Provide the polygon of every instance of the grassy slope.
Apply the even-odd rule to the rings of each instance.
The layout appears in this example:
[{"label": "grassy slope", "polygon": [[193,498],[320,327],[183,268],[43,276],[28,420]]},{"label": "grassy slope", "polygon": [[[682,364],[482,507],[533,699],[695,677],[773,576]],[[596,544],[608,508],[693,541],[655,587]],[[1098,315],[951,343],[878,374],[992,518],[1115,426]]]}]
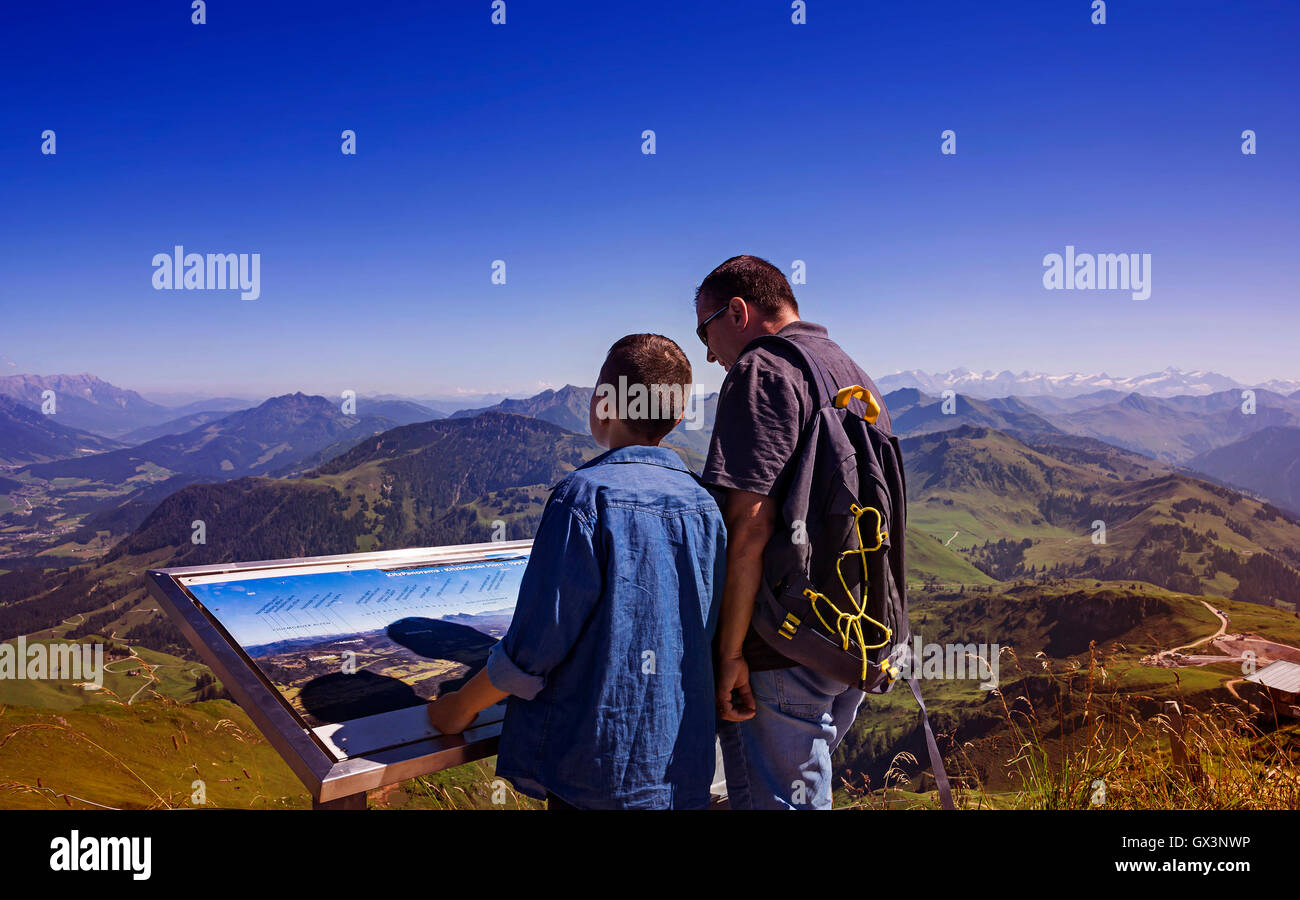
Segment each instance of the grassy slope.
[{"label": "grassy slope", "polygon": [[907,537],[908,585],[917,585],[929,577],[945,584],[990,585],[997,582],[973,566],[967,559],[943,544],[940,540],[918,529],[909,527]]},{"label": "grassy slope", "polygon": [[[103,692],[85,690],[66,682],[0,680],[0,808],[138,808],[191,807],[195,779],[204,781],[207,808],[307,808],[312,802],[304,786],[236,704],[228,701],[193,702],[195,676],[211,670],[201,664],[133,646],[159,678],[152,683],[137,660],[108,663]],[[539,804],[501,785],[494,773],[493,758],[402,783],[372,794],[370,801],[373,808],[537,808]]]},{"label": "grassy slope", "polygon": [[[1205,598],[1229,615],[1229,632],[1248,631],[1300,647],[1300,615],[1256,604],[1179,594],[1148,584],[1071,580],[1047,585],[1003,585],[990,594],[954,593],[913,596],[911,624],[925,642],[997,643],[1002,647],[999,681],[1005,693],[1027,676],[1039,676],[1045,663],[1060,671],[1076,663],[1087,664],[1087,652],[1064,656],[1035,658],[1049,643],[1052,620],[1043,618],[1044,606],[1055,598],[1076,594],[1085,602],[1101,604],[1106,597],[1156,599],[1167,608],[1142,618],[1139,624],[1097,643],[1106,656],[1107,688],[1157,700],[1183,698],[1198,704],[1231,699],[1223,684],[1242,675],[1239,663],[1170,669],[1139,665],[1142,655],[1184,644],[1216,632],[1219,622],[1201,603]],[[1006,787],[1005,765],[1015,749],[998,740],[1004,729],[1001,701],[974,681],[922,680],[922,690],[936,731],[950,733],[959,728],[967,753],[977,762],[985,787]],[[897,688],[888,694],[867,697],[854,727],[835,756],[839,775],[874,771],[873,785],[880,786],[879,768],[903,748],[925,761],[918,737],[918,711],[909,691]],[[1104,632],[1105,621],[1098,617],[1098,630]],[[842,801],[849,802],[848,794],[841,791]]]},{"label": "grassy slope", "polygon": [[293,774],[237,707],[224,700],[182,705],[164,700],[151,700],[129,707],[106,702],[90,703],[68,712],[8,705],[0,716],[0,764],[3,768],[0,802],[5,808],[93,808],[93,803],[120,808],[189,807],[196,779],[204,782],[208,807],[287,808],[309,806],[309,797]]}]

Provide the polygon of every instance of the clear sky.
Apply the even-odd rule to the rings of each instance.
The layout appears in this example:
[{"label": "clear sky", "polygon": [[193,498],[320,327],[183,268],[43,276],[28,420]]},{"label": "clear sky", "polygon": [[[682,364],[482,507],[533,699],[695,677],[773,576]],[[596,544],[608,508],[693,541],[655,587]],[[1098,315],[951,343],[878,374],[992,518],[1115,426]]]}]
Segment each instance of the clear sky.
[{"label": "clear sky", "polygon": [[[6,4],[0,14],[0,373],[91,372],[127,388],[222,393],[532,391],[569,382],[590,385],[608,344],[629,331],[662,331],[686,347],[701,383],[721,381],[693,334],[692,290],[714,265],[741,251],[807,267],[807,284],[795,286],[806,318],[826,324],[871,374],[970,367],[1135,374],[1164,368],[1211,369],[1245,381],[1300,376],[1300,230],[1299,9],[1294,2],[1110,2],[1105,26],[1091,25],[1089,1],[852,3],[808,0],[807,25],[792,25],[787,1],[609,3],[508,0],[506,26],[490,24],[491,2],[209,3],[206,25],[191,25],[188,2],[172,2]],[[152,257],[179,244],[194,252],[261,253],[261,297],[249,302],[228,291],[154,291]],[[1044,290],[1042,257],[1069,245],[1088,252],[1151,253],[1153,294]],[[1258,155],[1240,153],[1245,128],[1257,131]],[[357,155],[340,153],[342,130],[356,130]],[[957,132],[957,155],[939,153],[944,129]],[[506,260],[507,284],[490,283],[492,260]],[[43,130],[56,131],[57,155],[40,154]],[[642,155],[642,130],[656,131],[657,154]]]}]

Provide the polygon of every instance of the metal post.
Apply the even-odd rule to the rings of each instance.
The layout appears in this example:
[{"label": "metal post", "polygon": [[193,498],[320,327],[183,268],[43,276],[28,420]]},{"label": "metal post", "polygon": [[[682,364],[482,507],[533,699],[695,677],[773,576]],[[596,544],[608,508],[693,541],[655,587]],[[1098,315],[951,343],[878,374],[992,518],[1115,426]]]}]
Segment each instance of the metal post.
[{"label": "metal post", "polygon": [[314,796],[312,809],[321,810],[365,810],[367,806],[367,794],[363,792],[347,795],[328,801],[321,801]]}]

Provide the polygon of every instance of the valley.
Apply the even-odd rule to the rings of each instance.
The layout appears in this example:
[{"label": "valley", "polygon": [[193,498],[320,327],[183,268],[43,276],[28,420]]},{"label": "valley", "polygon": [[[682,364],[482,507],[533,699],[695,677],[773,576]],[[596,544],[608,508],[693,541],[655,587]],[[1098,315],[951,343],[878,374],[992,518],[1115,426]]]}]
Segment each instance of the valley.
[{"label": "valley", "polygon": [[[524,400],[402,423],[380,415],[348,417],[322,398],[292,395],[212,419],[197,410],[161,421],[195,426],[177,434],[153,434],[149,423],[136,424],[138,445],[9,465],[0,483],[0,638],[106,641],[112,661],[102,693],[54,683],[0,682],[0,776],[6,805],[184,805],[194,757],[185,753],[186,739],[208,747],[221,773],[211,791],[221,805],[292,807],[308,805],[305,792],[146,594],[141,579],[146,568],[401,548],[531,537],[553,483],[601,451],[586,434],[584,389],[569,387]],[[1128,704],[1141,721],[1168,698],[1208,709],[1221,702],[1263,710],[1258,686],[1242,681],[1242,653],[1250,649],[1259,660],[1291,659],[1300,645],[1300,516],[1267,494],[1280,484],[1261,474],[1250,485],[1203,446],[1232,410],[1214,395],[1141,404],[1121,396],[954,398],[948,414],[940,400],[908,387],[886,397],[901,433],[908,488],[908,574],[914,632],[926,641],[997,644],[1003,652],[1000,691],[981,691],[974,682],[934,681],[923,684],[934,724],[957,757],[956,771],[991,806],[1025,796],[1014,753],[1018,703],[1062,699],[1060,678],[1103,665],[1110,702]],[[897,691],[870,699],[837,757],[849,803],[853,784],[881,787],[901,752],[924,759],[912,698]],[[491,771],[478,766],[403,786],[402,804],[452,805],[451,786],[474,798]],[[1085,720],[1038,703],[1047,758],[1063,758]],[[406,677],[422,664],[378,637],[372,661]],[[309,682],[322,673],[296,669],[303,656],[269,652],[265,662],[289,681]],[[706,429],[668,441],[697,470],[708,447]],[[906,763],[894,788],[924,806],[927,776]],[[1152,444],[1157,424],[1137,426],[1119,443],[1105,411],[1120,405],[1122,422],[1164,422],[1164,444]],[[1275,424],[1244,433],[1227,429],[1209,442],[1272,441]],[[424,690],[466,671],[445,668],[419,674]],[[1262,396],[1285,420],[1293,398]],[[1295,725],[1280,724],[1275,740],[1295,741]],[[1183,417],[1211,416],[1209,427],[1180,425]],[[1259,451],[1285,472],[1286,454]],[[109,761],[107,770],[87,767],[95,753]],[[419,406],[390,414],[423,416]]]}]

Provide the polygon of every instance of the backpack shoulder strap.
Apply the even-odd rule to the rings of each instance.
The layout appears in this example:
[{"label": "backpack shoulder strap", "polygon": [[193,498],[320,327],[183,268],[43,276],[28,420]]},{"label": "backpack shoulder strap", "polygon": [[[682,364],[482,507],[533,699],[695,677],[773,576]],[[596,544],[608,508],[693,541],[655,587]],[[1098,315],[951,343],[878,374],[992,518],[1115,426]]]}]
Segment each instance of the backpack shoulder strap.
[{"label": "backpack shoulder strap", "polygon": [[777,334],[769,334],[756,339],[753,344],[784,347],[792,351],[809,377],[816,409],[831,404],[836,396],[837,386],[819,359],[793,339]]}]

